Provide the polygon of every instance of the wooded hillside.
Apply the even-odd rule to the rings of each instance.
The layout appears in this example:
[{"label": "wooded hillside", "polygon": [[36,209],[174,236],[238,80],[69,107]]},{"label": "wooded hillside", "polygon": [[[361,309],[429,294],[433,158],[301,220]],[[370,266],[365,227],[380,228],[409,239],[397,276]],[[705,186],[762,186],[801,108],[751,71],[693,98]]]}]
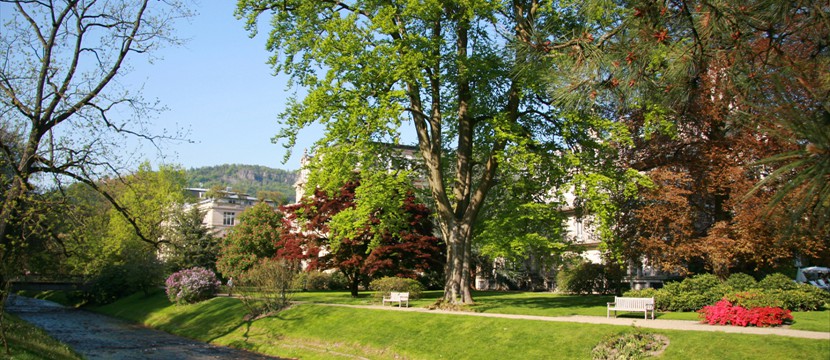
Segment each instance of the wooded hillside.
[{"label": "wooded hillside", "polygon": [[215,187],[230,187],[234,190],[244,192],[253,196],[262,191],[273,191],[280,192],[286,198],[289,203],[295,200],[293,185],[296,179],[297,171],[290,171],[255,165],[226,164],[222,165],[187,169],[187,186],[208,188]]}]

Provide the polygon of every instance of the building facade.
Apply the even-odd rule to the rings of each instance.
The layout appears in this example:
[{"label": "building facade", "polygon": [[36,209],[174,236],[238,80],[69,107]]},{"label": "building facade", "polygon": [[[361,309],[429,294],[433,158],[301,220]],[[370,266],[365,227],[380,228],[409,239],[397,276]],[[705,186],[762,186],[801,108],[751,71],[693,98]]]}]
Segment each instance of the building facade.
[{"label": "building facade", "polygon": [[185,191],[193,201],[185,205],[186,209],[195,206],[205,213],[203,224],[208,228],[213,230],[216,236],[223,237],[226,235],[228,230],[237,224],[239,215],[245,210],[253,206],[260,201],[264,201],[272,206],[276,206],[273,201],[267,200],[261,200],[244,193],[234,192],[228,188],[224,191],[218,191],[201,188],[186,188]]}]

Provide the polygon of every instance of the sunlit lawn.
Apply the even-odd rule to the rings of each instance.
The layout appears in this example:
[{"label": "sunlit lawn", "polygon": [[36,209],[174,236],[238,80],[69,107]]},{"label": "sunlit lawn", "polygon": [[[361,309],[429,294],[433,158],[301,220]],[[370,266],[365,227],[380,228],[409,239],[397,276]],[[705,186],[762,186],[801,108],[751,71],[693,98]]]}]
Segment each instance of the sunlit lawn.
[{"label": "sunlit lawn", "polygon": [[40,329],[8,313],[4,314],[6,326],[5,332],[9,345],[11,353],[11,357],[7,357],[1,345],[0,348],[0,358],[7,359],[43,359],[70,360],[81,359],[83,358],[73,351],[67,346],[59,342]]},{"label": "sunlit lawn", "polygon": [[[545,316],[569,316],[576,315],[599,316],[606,316],[606,306],[607,302],[613,301],[613,296],[595,296],[565,295],[542,292],[504,292],[484,291],[473,293],[476,304],[467,308],[471,311],[489,313],[515,314]],[[361,292],[357,298],[353,298],[348,292],[336,291],[315,291],[313,292],[299,292],[294,295],[294,300],[303,302],[363,305],[376,305],[380,303],[377,297],[371,292]],[[830,332],[830,310],[806,312],[793,312],[794,320],[791,329]],[[658,319],[695,321],[699,319],[697,312],[659,312],[655,314]],[[431,305],[442,295],[442,291],[425,291],[422,299],[410,301],[412,307],[425,307]],[[628,313],[620,312],[617,316],[636,318],[642,317],[642,313]]]},{"label": "sunlit lawn", "polygon": [[[309,359],[332,359],[361,357],[371,359],[406,358],[415,359],[494,359],[517,358],[590,359],[590,351],[602,338],[633,330],[629,327],[619,326],[473,317],[427,313],[418,313],[321,306],[311,304],[297,305],[272,317],[251,321],[244,321],[245,310],[238,299],[218,298],[197,304],[182,306],[171,305],[161,293],[149,297],[135,295],[97,310],[102,312],[123,317],[189,337],[286,357]],[[830,341],[771,336],[683,331],[653,330],[669,337],[671,343],[661,358],[672,359],[825,359],[830,352]],[[476,293],[476,311],[521,313],[522,307],[539,314],[594,314],[599,306],[604,316],[604,297],[567,297],[538,293]],[[370,296],[351,300],[347,292],[298,293],[297,300],[363,304],[371,303]],[[429,292],[428,296],[433,299],[436,294]]]}]

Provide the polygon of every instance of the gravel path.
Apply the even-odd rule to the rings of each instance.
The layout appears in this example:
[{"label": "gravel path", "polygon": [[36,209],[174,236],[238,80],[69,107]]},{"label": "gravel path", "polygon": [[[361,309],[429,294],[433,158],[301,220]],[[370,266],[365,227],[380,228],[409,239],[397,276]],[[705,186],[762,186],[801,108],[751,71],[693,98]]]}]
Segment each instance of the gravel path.
[{"label": "gravel path", "polygon": [[211,345],[198,341],[180,337],[127,322],[114,318],[82,310],[71,308],[49,301],[16,296],[12,295],[8,301],[6,310],[43,329],[53,337],[66,344],[87,359],[168,359],[172,360],[199,359],[278,359],[235,349]]}]

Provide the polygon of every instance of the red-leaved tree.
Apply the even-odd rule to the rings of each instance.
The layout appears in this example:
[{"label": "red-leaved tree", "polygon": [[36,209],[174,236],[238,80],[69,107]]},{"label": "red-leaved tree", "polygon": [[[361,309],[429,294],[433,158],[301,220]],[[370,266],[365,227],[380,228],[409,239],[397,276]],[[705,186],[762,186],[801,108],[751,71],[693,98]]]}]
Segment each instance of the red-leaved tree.
[{"label": "red-leaved tree", "polygon": [[[282,210],[286,213],[285,220],[293,229],[282,233],[283,243],[301,244],[309,262],[308,269],[338,269],[348,278],[352,296],[358,296],[358,287],[363,281],[382,276],[394,276],[414,278],[420,273],[433,269],[441,269],[444,247],[443,243],[433,235],[433,228],[430,219],[430,211],[424,204],[418,203],[412,191],[403,194],[403,206],[399,209],[380,209],[373,215],[363,221],[357,236],[335,239],[331,235],[329,224],[333,216],[344,210],[356,207],[355,190],[360,184],[356,181],[343,185],[338,193],[330,195],[321,190],[316,190],[313,196],[304,198],[297,204],[283,206]],[[406,220],[405,225],[394,231],[386,230],[379,234],[375,234],[376,225],[382,220],[376,215],[383,211],[397,211]]]}]

